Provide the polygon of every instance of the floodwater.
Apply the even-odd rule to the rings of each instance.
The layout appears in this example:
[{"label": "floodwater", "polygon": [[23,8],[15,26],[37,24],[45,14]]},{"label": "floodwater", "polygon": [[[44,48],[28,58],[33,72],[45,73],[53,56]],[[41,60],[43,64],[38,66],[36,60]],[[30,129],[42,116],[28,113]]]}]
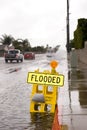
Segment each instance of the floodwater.
[{"label": "floodwater", "polygon": [[[46,59],[46,55],[44,54],[37,55],[35,60],[26,60],[25,59],[23,63],[15,63],[17,62],[11,63],[7,63],[7,65],[4,61],[4,58],[0,58],[0,130],[51,130],[52,128],[53,121],[54,117],[54,114],[46,113],[45,114],[39,113],[32,113],[32,115],[29,111],[30,105],[30,98],[32,89],[32,85],[28,84],[27,83],[27,75],[29,71],[33,71],[39,68],[40,70],[41,71],[50,69],[50,60]],[[62,130],[87,130],[87,71],[86,67],[81,69],[77,68],[70,68],[70,77],[68,85],[67,83],[67,79],[63,88],[59,88],[58,107],[58,119],[59,123],[61,126]],[[60,71],[61,74],[67,72],[67,69],[65,65],[66,61],[65,58],[59,57],[60,62],[59,63],[59,67],[58,72]]]},{"label": "floodwater", "polygon": [[[33,113],[31,114],[29,110],[30,108],[30,97],[32,89],[32,85],[28,84],[27,81],[27,75],[29,71],[35,71],[36,69],[47,68],[48,65],[49,67],[49,63],[46,59],[46,56],[43,54],[38,55],[37,53],[35,60],[24,60],[24,62],[22,63],[16,63],[15,61],[12,63],[5,63],[4,59],[2,56],[0,59],[0,130],[51,130],[52,126],[53,118],[54,118],[54,114],[47,113],[43,114]],[[40,70],[42,71],[44,69]]]}]

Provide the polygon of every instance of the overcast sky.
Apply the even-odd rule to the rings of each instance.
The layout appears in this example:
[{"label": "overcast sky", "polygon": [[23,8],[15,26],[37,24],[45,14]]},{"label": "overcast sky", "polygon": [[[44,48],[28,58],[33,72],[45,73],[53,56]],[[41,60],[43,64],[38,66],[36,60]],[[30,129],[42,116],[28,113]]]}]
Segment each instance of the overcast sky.
[{"label": "overcast sky", "polygon": [[[27,38],[30,42],[31,46],[43,45],[44,46],[48,45],[53,47],[60,44],[61,45],[65,45],[66,43],[66,15],[67,17],[66,6],[67,0],[0,0],[0,36],[1,38],[3,34],[12,35],[15,39],[20,38],[25,39]],[[77,20],[80,18],[87,18],[87,0],[71,0],[69,1],[70,5],[70,36],[71,40],[73,37],[73,33],[77,26]]]}]

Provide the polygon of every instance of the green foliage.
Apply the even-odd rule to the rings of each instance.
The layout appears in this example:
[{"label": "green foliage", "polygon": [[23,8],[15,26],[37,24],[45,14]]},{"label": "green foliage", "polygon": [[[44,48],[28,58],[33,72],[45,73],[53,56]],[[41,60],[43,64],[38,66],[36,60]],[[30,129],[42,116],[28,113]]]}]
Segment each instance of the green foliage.
[{"label": "green foliage", "polygon": [[78,28],[77,29],[74,33],[74,43],[76,43],[75,46],[76,49],[78,49],[82,48],[83,38],[82,28],[80,27]]},{"label": "green foliage", "polygon": [[32,51],[36,53],[45,53],[46,52],[46,48],[45,48],[42,46],[39,46],[31,48],[31,52]]},{"label": "green foliage", "polygon": [[74,39],[72,40],[70,40],[70,46],[71,48],[75,48]]},{"label": "green foliage", "polygon": [[0,43],[2,43],[4,45],[9,45],[13,42],[14,38],[10,35],[8,35],[4,34],[4,36],[3,34],[1,39],[0,37]]},{"label": "green foliage", "polygon": [[78,23],[77,28],[74,32],[74,36],[73,43],[74,48],[78,49],[83,48],[84,48],[84,42],[87,41],[87,19],[83,18],[79,19],[78,18]]},{"label": "green foliage", "polygon": [[0,39],[0,43],[2,43],[4,45],[8,45],[8,47],[11,43],[13,45],[15,49],[19,49],[23,52],[30,51],[32,51],[36,53],[45,53],[46,52],[46,48],[44,48],[44,46],[31,47],[30,42],[29,43],[28,39],[23,39],[25,40],[21,39],[14,39],[11,35],[7,35],[6,34],[2,35],[2,37]]},{"label": "green foliage", "polygon": [[28,39],[23,39],[25,40],[21,39],[16,39],[18,40],[14,40],[13,43],[14,47],[19,49],[24,52],[24,51],[28,51],[30,46],[30,41],[29,43]]}]

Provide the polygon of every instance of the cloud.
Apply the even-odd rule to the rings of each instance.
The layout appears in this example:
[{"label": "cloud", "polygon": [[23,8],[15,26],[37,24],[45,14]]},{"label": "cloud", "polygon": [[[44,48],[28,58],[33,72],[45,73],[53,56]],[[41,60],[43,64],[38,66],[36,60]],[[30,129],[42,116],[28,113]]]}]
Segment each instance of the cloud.
[{"label": "cloud", "polygon": [[46,40],[56,38],[58,31],[62,25],[60,24],[62,23],[64,24],[65,19],[65,15],[64,17],[60,17],[60,13],[64,15],[65,11],[61,10],[63,7],[62,5],[61,8],[58,8],[58,1],[56,0],[43,0],[45,1],[37,0],[38,1],[34,0],[17,0],[13,1],[9,0],[4,0],[4,2],[2,1],[1,3],[2,7],[0,13],[1,15],[2,13],[1,20],[1,25],[2,23],[0,34],[7,33],[11,34],[16,37],[27,37],[31,39],[37,39],[41,41],[42,41],[44,38],[46,42]]},{"label": "cloud", "polygon": [[[0,0],[0,35],[5,34],[3,33],[10,34],[16,38],[28,38],[32,43],[30,44],[35,45],[38,43],[40,44],[47,43],[48,45],[48,43],[52,45],[55,43],[56,44],[58,44],[58,42],[61,44],[66,44],[66,14],[67,16],[66,9],[66,1],[62,0],[61,1],[55,0]],[[73,31],[75,30],[77,23],[77,19],[83,16],[84,17],[86,17],[87,12],[86,5],[86,0],[70,0],[70,33],[72,38],[73,36]]]}]

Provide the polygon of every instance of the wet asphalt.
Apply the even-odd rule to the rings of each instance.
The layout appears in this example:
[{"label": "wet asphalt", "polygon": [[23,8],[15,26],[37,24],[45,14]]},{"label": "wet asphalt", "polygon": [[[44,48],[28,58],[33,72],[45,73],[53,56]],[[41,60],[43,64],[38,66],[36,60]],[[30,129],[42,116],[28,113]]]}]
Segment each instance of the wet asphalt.
[{"label": "wet asphalt", "polygon": [[31,114],[29,110],[30,108],[30,98],[32,89],[32,85],[27,83],[27,75],[30,70],[31,72],[39,68],[39,69],[44,68],[48,68],[46,67],[50,65],[49,64],[46,59],[46,56],[43,54],[38,55],[37,53],[35,60],[24,60],[23,63],[16,63],[15,61],[12,63],[9,62],[7,63],[6,64],[3,57],[0,57],[0,130],[51,130],[54,116],[53,114]]},{"label": "wet asphalt", "polygon": [[[4,61],[4,58],[0,58],[0,130],[51,130],[54,116],[54,114],[30,114],[29,109],[31,89],[32,86],[28,84],[26,80],[28,71],[31,71],[40,68],[47,68],[49,62],[45,60],[45,56],[43,55],[41,59],[41,56],[37,55],[36,59],[33,61],[31,60],[27,61],[27,60],[22,63],[15,63],[17,62],[11,63],[7,63],[7,65]],[[60,103],[63,104],[58,106],[59,113],[58,114],[58,119],[61,126],[62,130],[87,130],[87,70],[86,66],[81,65],[83,66],[82,67],[74,68],[69,67],[69,77],[68,84],[67,88],[63,88],[62,91],[62,95],[65,100],[64,103]]]}]

